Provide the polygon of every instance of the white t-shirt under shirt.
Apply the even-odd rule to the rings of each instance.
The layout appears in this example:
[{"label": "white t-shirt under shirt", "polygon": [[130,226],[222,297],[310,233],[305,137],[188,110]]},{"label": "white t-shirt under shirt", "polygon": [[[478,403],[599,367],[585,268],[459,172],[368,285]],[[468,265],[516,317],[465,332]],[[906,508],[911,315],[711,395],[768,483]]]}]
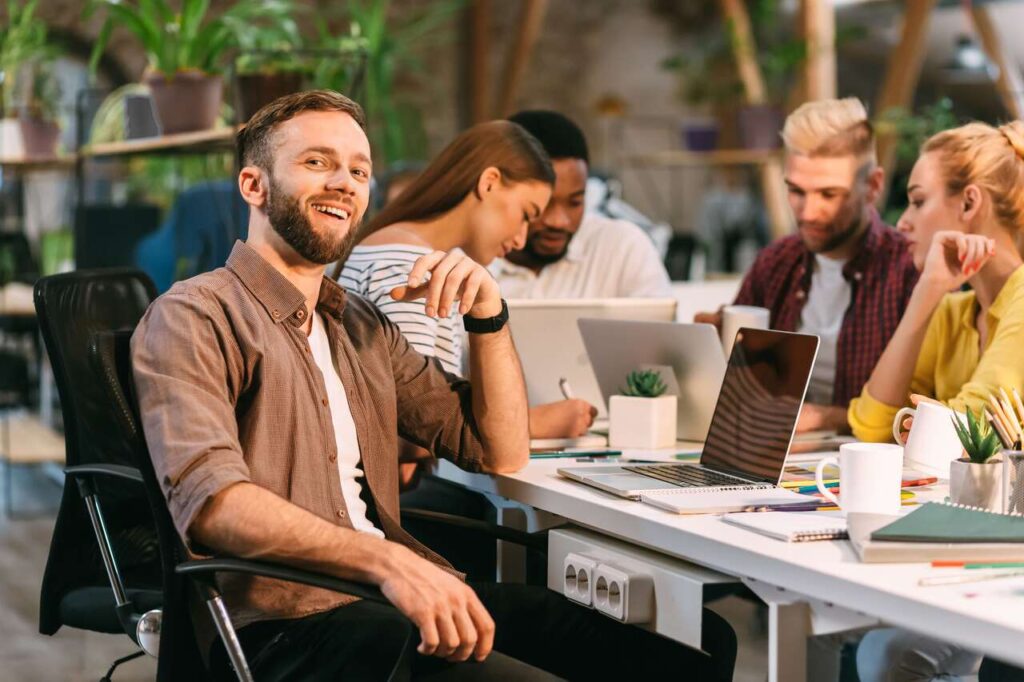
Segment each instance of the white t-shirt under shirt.
[{"label": "white t-shirt under shirt", "polygon": [[453,307],[453,311],[447,318],[430,318],[425,313],[425,303],[421,300],[406,302],[394,301],[390,296],[391,289],[407,283],[409,272],[419,258],[432,252],[430,248],[404,244],[390,244],[373,246],[356,246],[345,263],[338,280],[343,287],[362,296],[374,304],[398,327],[412,346],[423,355],[437,358],[445,370],[452,374],[461,375],[463,332],[461,316],[457,314],[457,304]]},{"label": "white t-shirt under shirt", "polygon": [[344,387],[335,366],[323,320],[319,314],[314,313],[311,332],[308,338],[311,354],[323,377],[330,409],[338,456],[337,461],[343,496],[350,520],[355,530],[370,533],[384,538],[383,532],[372,524],[367,517],[367,507],[361,496],[364,473],[360,467],[361,454],[355,426]]},{"label": "white t-shirt under shirt", "polygon": [[571,241],[563,258],[545,266],[538,275],[528,268],[516,265],[504,259],[496,259],[489,268],[498,283],[504,297],[539,299],[641,297],[671,298],[672,294],[670,281],[661,259],[651,240],[643,230],[628,221],[613,219],[589,212]]},{"label": "white t-shirt under shirt", "polygon": [[836,347],[843,320],[852,298],[852,289],[849,282],[842,276],[846,260],[836,260],[816,254],[808,298],[802,310],[797,332],[818,335],[820,339],[818,352],[807,393],[807,402],[830,405],[833,399],[836,364]]}]

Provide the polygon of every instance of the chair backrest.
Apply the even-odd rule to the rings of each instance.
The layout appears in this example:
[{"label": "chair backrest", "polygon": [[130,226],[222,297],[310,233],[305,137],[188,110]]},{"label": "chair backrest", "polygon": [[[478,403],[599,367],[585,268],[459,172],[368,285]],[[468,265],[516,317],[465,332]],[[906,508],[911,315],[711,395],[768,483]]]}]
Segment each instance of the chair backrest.
[{"label": "chair backrest", "polygon": [[[131,446],[113,420],[109,402],[89,355],[89,341],[96,331],[133,330],[156,293],[150,279],[137,270],[79,271],[41,278],[35,285],[34,298],[40,329],[52,365],[64,421],[67,464],[102,463],[136,466]],[[40,609],[40,632],[51,634],[61,627],[60,602],[67,593],[82,586],[109,586],[83,500],[75,483],[69,480],[65,484],[43,580]],[[147,502],[137,485],[126,482],[96,481],[108,523],[108,530],[127,586],[150,587],[159,586],[158,554]]]},{"label": "chair backrest", "polygon": [[174,525],[149,455],[141,425],[134,393],[130,351],[130,331],[94,333],[90,345],[91,359],[125,442],[129,444],[143,478],[146,497],[149,504],[159,543],[163,598],[158,681],[190,679],[198,682],[209,677],[202,664],[195,638],[189,603],[189,587],[186,579],[175,572],[175,566],[187,558],[185,549]]}]

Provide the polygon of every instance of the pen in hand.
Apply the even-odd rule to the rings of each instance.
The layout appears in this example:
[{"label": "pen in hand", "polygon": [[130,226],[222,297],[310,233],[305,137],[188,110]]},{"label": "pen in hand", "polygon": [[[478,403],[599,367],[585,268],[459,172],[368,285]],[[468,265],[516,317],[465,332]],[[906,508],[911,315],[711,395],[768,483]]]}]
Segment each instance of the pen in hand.
[{"label": "pen in hand", "polygon": [[561,377],[559,380],[559,387],[563,395],[566,400],[571,400],[575,397],[572,390],[566,377]]}]

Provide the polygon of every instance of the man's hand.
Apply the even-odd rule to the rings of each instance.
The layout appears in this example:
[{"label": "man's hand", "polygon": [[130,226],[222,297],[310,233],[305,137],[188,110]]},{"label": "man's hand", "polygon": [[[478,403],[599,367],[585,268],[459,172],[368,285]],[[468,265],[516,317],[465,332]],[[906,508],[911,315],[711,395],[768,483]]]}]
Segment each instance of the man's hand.
[{"label": "man's hand", "polygon": [[810,403],[805,403],[801,410],[796,427],[796,433],[802,433],[816,431],[835,431],[840,434],[845,434],[850,432],[848,421],[847,412],[845,408],[834,406],[826,406]]},{"label": "man's hand", "polygon": [[428,317],[447,317],[455,300],[460,301],[459,313],[477,318],[487,318],[496,316],[501,313],[502,307],[499,287],[488,271],[482,266],[460,252],[436,251],[418,258],[408,276],[407,285],[397,287],[389,293],[395,301],[409,301],[425,298],[425,312]]},{"label": "man's hand", "polygon": [[492,650],[495,630],[494,622],[472,588],[428,561],[415,554],[403,546],[389,543],[391,548],[390,565],[387,576],[380,584],[381,591],[390,602],[419,628],[421,641],[417,649],[420,654],[437,656],[452,661],[465,661],[471,656],[478,661],[484,660]]},{"label": "man's hand", "polygon": [[578,399],[570,399],[541,405],[530,408],[529,415],[530,438],[571,438],[585,435],[592,424],[597,414],[597,409],[586,401]]},{"label": "man's hand", "polygon": [[710,324],[716,327],[720,332],[722,323],[722,308],[720,307],[718,311],[712,312],[699,312],[694,317],[694,323],[699,323]]}]

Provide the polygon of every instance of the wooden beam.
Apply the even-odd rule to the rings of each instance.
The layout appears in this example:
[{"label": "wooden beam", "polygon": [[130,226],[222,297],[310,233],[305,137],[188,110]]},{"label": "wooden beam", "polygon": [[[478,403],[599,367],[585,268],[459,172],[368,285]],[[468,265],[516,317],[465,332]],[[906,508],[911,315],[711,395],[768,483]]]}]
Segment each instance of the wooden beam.
[{"label": "wooden beam", "polygon": [[[882,115],[887,109],[898,108],[910,110],[913,104],[913,96],[919,81],[925,55],[930,16],[937,0],[907,0],[900,39],[889,58],[881,90],[875,105],[875,116]],[[878,160],[886,175],[885,185],[878,206],[884,206],[891,184],[891,178],[895,167],[897,142],[895,134],[881,130],[877,142]]]},{"label": "wooden beam", "polygon": [[835,37],[836,29],[835,12],[831,0],[802,0],[801,7],[802,30],[807,46],[807,57],[804,70],[805,92],[807,100],[835,99],[837,93],[837,73],[835,47]]},{"label": "wooden beam", "polygon": [[1019,67],[1012,53],[1006,49],[991,15],[989,6],[973,3],[971,7],[971,17],[986,54],[999,71],[996,87],[1003,102],[1012,118],[1019,119],[1024,118],[1024,80]]},{"label": "wooden beam", "polygon": [[517,32],[506,61],[503,83],[497,114],[504,116],[514,113],[515,102],[534,46],[539,37],[548,5],[548,0],[525,0],[523,7]]},{"label": "wooden beam", "polygon": [[491,0],[473,0],[468,9],[469,14],[468,59],[468,67],[467,71],[470,91],[469,101],[470,109],[470,123],[475,124],[491,119],[491,101],[492,103],[490,64],[489,54],[492,7]]},{"label": "wooden beam", "polygon": [[[762,74],[756,58],[756,46],[748,13],[742,0],[719,0],[724,15],[733,32],[734,57],[744,90],[745,99],[748,105],[762,105],[767,103],[767,94]],[[778,238],[791,233],[793,229],[793,217],[788,205],[782,165],[776,158],[762,165],[761,170],[762,193],[769,219],[769,224],[773,237]]]}]

